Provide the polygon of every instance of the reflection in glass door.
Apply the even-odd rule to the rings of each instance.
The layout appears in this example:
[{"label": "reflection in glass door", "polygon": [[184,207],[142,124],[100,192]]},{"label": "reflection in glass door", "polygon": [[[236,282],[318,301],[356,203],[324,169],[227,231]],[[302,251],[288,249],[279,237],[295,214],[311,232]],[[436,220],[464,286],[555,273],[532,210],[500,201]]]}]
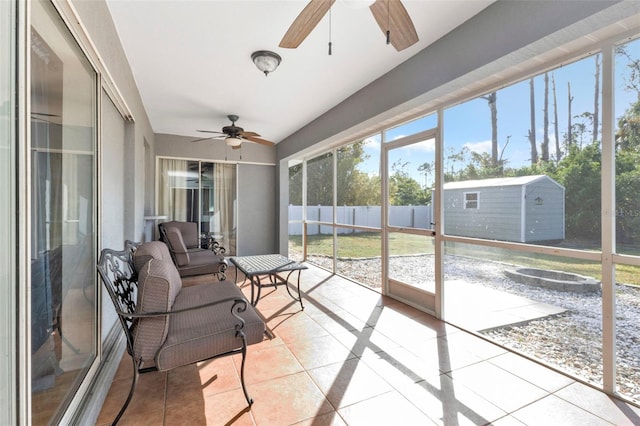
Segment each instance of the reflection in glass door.
[{"label": "reflection in glass door", "polygon": [[434,215],[433,200],[436,175],[435,170],[436,131],[432,130],[389,142],[385,144],[387,186],[386,197],[385,245],[387,294],[419,308],[435,311],[435,270]]},{"label": "reflection in glass door", "polygon": [[95,210],[97,76],[50,2],[30,2],[32,12],[31,45],[31,246],[30,322],[32,425],[58,423],[97,358],[97,303]]}]

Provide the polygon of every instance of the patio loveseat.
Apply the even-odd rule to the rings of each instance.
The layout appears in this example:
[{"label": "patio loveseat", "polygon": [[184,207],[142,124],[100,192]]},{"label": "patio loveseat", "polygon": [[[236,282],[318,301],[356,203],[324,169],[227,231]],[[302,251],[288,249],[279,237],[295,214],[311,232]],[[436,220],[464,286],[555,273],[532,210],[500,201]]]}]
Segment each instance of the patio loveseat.
[{"label": "patio loveseat", "polygon": [[206,242],[207,248],[201,248],[201,239],[198,233],[197,227],[197,223],[193,222],[170,221],[158,224],[160,240],[166,244],[176,267],[181,277],[189,277],[210,274],[216,274],[220,280],[225,280],[228,265],[223,255],[226,251],[217,244],[212,243],[208,238]]},{"label": "patio loveseat", "polygon": [[133,395],[139,374],[156,371],[164,371],[206,360],[234,354],[242,354],[240,377],[245,399],[250,406],[253,402],[245,386],[244,371],[247,346],[262,341],[265,333],[265,323],[235,284],[227,280],[183,287],[181,279],[163,242],[154,241],[140,245],[127,243],[124,251],[104,249],[101,254],[97,268],[113,303],[126,337],[128,354],[132,357],[134,375],[128,397],[112,424],[117,423],[125,411]]}]

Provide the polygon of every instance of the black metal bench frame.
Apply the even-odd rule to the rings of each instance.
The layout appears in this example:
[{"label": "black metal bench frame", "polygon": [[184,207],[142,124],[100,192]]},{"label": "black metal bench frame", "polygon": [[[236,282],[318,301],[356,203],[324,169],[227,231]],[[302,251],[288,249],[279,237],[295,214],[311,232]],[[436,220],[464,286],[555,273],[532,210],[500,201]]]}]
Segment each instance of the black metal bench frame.
[{"label": "black metal bench frame", "polygon": [[159,371],[155,365],[144,367],[143,362],[135,359],[133,350],[134,346],[134,337],[131,332],[132,325],[138,318],[168,316],[193,310],[200,309],[233,301],[230,313],[236,318],[236,336],[242,338],[242,347],[235,350],[210,356],[202,359],[198,362],[236,354],[242,354],[240,377],[243,393],[250,407],[253,403],[253,399],[249,396],[245,383],[244,375],[247,346],[247,342],[243,330],[245,323],[244,319],[239,315],[247,309],[248,304],[245,299],[237,298],[228,298],[210,303],[194,306],[187,309],[140,314],[136,312],[136,298],[138,283],[138,277],[133,262],[133,254],[140,243],[126,241],[124,250],[103,249],[97,267],[99,273],[113,303],[126,338],[127,350],[132,359],[133,375],[131,386],[126,400],[111,425],[116,425],[126,410],[133,396],[137,383],[140,374]]}]

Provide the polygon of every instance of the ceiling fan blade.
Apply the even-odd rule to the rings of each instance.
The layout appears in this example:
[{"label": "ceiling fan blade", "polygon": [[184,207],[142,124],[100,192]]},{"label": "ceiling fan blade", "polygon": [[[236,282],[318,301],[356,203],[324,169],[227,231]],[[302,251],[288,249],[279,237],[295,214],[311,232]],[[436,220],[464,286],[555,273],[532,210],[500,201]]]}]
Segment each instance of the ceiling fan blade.
[{"label": "ceiling fan blade", "polygon": [[400,0],[376,0],[370,7],[371,12],[382,31],[385,35],[390,31],[390,42],[398,52],[403,50],[418,42],[418,36],[413,23],[406,9]]},{"label": "ceiling fan blade", "polygon": [[239,134],[244,137],[249,136],[259,137],[261,135],[257,133],[256,132],[248,131],[243,131],[239,133]]},{"label": "ceiling fan blade", "polygon": [[253,136],[249,136],[245,134],[243,134],[243,138],[249,141],[267,146],[273,146],[276,144],[275,143],[264,139]]},{"label": "ceiling fan blade", "polygon": [[217,140],[224,139],[228,136],[224,135],[216,135],[218,136],[214,136],[202,138],[190,141],[191,142],[199,142],[209,140]]},{"label": "ceiling fan blade", "polygon": [[225,133],[223,133],[218,131],[202,130],[196,130],[199,132],[206,133],[223,134]]},{"label": "ceiling fan blade", "polygon": [[190,141],[190,142],[194,143],[195,142],[199,142],[213,139],[216,137],[205,137],[207,138],[202,138]]},{"label": "ceiling fan blade", "polygon": [[280,42],[279,46],[283,48],[297,48],[317,25],[331,7],[336,0],[311,0],[293,22]]}]

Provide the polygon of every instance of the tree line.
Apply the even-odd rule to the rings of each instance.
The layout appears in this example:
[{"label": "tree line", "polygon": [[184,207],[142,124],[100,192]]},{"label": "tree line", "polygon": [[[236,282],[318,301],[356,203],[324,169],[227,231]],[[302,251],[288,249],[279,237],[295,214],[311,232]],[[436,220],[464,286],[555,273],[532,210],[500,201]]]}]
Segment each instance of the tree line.
[{"label": "tree line", "polygon": [[[504,154],[511,140],[507,137],[499,149],[497,91],[483,96],[490,110],[491,130],[491,152],[474,152],[465,147],[458,150],[451,148],[445,152],[443,170],[445,182],[502,177],[511,177],[544,174],[552,178],[565,187],[565,224],[567,238],[584,238],[599,241],[601,228],[601,144],[599,128],[600,104],[600,55],[594,55],[594,89],[593,110],[576,113],[572,112],[573,97],[570,82],[566,86],[567,126],[562,135],[559,126],[557,98],[559,94],[553,70],[543,74],[544,95],[542,108],[543,134],[539,142],[536,132],[535,80],[529,79],[530,99],[530,127],[526,138],[530,152],[529,164],[511,168]],[[624,82],[624,89],[634,94],[636,99],[618,119],[615,135],[616,226],[618,241],[622,243],[640,242],[640,141],[640,60],[629,54],[625,47],[618,47],[616,54],[625,59],[628,72]],[[364,151],[364,140],[337,149],[337,205],[380,205],[380,175],[370,176],[357,168],[369,158]],[[414,179],[407,169],[409,163],[399,160],[391,165],[389,181],[389,202],[393,205],[424,205],[431,203],[431,191]],[[307,205],[329,205],[333,203],[332,153],[328,152],[307,162]],[[302,205],[302,164],[290,168],[290,203]],[[417,171],[428,180],[436,170],[433,162],[419,165]],[[554,134],[555,145],[551,146],[550,129]]]}]

